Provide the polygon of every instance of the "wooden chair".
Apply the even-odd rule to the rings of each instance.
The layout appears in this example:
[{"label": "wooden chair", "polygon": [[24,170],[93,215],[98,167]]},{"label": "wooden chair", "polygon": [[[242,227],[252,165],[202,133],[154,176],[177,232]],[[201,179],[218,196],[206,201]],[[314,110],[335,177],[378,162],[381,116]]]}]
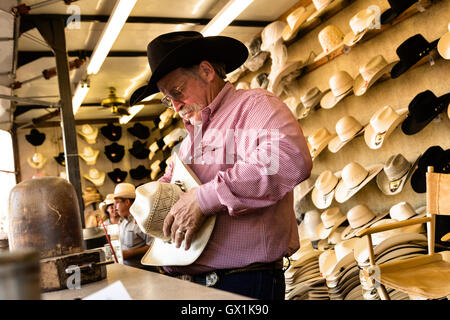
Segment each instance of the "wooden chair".
[{"label": "wooden chair", "polygon": [[[450,251],[435,252],[435,215],[450,215],[450,174],[435,173],[432,167],[428,167],[428,171],[426,175],[427,195],[426,193],[427,216],[361,230],[356,236],[361,237],[366,236],[368,244],[370,267],[363,269],[363,275],[371,284],[376,286],[379,295],[382,300],[391,300],[385,286],[413,295],[430,299],[435,299],[449,297],[450,293]],[[428,254],[421,256],[394,261],[387,262],[382,264],[376,264],[372,242],[371,234],[421,223],[427,223]],[[441,238],[442,242],[450,238],[450,232]]]}]

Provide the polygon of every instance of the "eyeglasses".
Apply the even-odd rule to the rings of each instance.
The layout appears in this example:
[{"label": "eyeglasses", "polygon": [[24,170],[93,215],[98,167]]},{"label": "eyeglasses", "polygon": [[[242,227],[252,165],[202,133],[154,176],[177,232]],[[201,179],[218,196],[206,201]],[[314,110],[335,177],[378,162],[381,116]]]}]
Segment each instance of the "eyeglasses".
[{"label": "eyeglasses", "polygon": [[186,82],[184,82],[184,83],[177,87],[171,90],[171,92],[164,96],[161,100],[162,103],[168,107],[173,110],[175,110],[172,101],[176,101],[181,100],[185,97],[184,96],[182,89]]}]

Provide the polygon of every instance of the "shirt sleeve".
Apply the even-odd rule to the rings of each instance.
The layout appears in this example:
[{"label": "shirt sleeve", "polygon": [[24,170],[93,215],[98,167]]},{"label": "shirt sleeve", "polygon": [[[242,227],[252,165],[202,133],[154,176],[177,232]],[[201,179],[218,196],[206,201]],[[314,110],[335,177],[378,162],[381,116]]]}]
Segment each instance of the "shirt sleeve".
[{"label": "shirt sleeve", "polygon": [[[233,166],[224,171],[220,171],[212,180],[198,187],[196,193],[200,207],[205,215],[213,214],[226,209],[230,215],[242,215],[255,209],[270,206],[276,203],[280,200],[298,184],[309,177],[312,169],[312,160],[301,128],[293,114],[283,102],[275,96],[266,94],[259,96],[252,100],[244,110],[238,128],[243,128],[235,131],[235,141],[237,158]],[[256,131],[256,139],[254,135]]]}]

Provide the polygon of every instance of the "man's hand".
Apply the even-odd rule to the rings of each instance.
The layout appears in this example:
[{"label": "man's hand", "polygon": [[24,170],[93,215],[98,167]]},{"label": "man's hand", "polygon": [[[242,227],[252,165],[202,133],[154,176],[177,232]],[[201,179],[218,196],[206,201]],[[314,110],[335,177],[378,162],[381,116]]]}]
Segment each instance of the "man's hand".
[{"label": "man's hand", "polygon": [[206,217],[203,214],[198,204],[195,189],[195,187],[187,192],[180,195],[180,198],[171,209],[164,221],[163,230],[165,236],[168,237],[170,236],[173,241],[178,249],[181,245],[183,238],[185,243],[185,250],[189,249],[194,235],[202,225]]}]

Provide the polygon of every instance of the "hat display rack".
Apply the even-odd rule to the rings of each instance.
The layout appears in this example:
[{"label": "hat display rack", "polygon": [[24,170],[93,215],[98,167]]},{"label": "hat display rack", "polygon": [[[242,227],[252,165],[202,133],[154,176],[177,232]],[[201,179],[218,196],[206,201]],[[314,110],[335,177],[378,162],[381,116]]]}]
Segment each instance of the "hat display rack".
[{"label": "hat display rack", "polygon": [[[441,37],[448,33],[448,17],[444,17],[450,5],[431,1],[405,1],[400,4],[393,1],[374,0],[370,2],[314,1],[309,6],[323,2],[327,7],[311,19],[306,18],[308,6],[304,10],[295,6],[278,19],[287,22],[285,41],[289,56],[288,61],[302,60],[306,61],[296,72],[295,78],[280,82],[286,87],[275,92],[286,104],[296,116],[302,128],[313,159],[312,177],[294,189],[294,208],[300,228],[307,214],[315,210],[321,214],[333,208],[339,208],[346,214],[352,209],[364,205],[374,216],[363,223],[346,220],[336,227],[324,239],[310,239],[314,250],[326,252],[332,249],[339,271],[325,278],[329,299],[352,299],[379,300],[377,292],[359,280],[359,270],[363,264],[357,262],[356,255],[351,259],[334,250],[338,243],[355,237],[355,230],[395,218],[389,215],[390,208],[405,203],[414,208],[415,215],[423,212],[426,197],[412,188],[414,172],[418,176],[424,172],[418,165],[422,155],[440,147],[442,155],[440,171],[450,168],[445,152],[449,147],[448,109],[450,85],[436,79],[450,73],[441,45],[439,53],[437,46]],[[414,235],[403,235],[386,248],[380,247],[377,259],[400,259],[405,256],[424,253],[422,240],[427,231],[422,224],[417,230],[403,230]],[[315,288],[301,281],[302,263],[292,256],[289,277],[287,277],[286,299],[314,299],[320,296],[308,297],[308,291]],[[369,172],[368,176],[357,179],[355,174],[349,180],[362,180],[360,185],[347,187],[348,191],[353,187],[358,190],[345,195],[340,189],[339,203],[336,199],[336,187],[343,184],[342,170],[352,163],[356,163]],[[324,48],[316,36],[328,25],[334,25],[341,30],[342,42],[330,53],[313,61]],[[230,81],[236,86],[240,83],[250,83],[256,75],[270,72],[270,58],[257,70],[240,70],[240,75]],[[300,98],[314,88],[327,92],[321,95],[319,104],[306,109]],[[376,13],[381,20],[377,29],[370,25],[367,10],[376,7],[380,9]],[[405,300],[416,298],[388,287],[392,299]],[[332,87],[330,78],[340,71],[346,72],[353,81],[335,80]],[[429,32],[430,18],[436,20],[433,32]],[[327,94],[330,101],[325,107],[320,103]],[[322,49],[309,53],[319,43]],[[326,171],[336,176],[335,182]],[[301,241],[310,237],[303,234]]]}]

